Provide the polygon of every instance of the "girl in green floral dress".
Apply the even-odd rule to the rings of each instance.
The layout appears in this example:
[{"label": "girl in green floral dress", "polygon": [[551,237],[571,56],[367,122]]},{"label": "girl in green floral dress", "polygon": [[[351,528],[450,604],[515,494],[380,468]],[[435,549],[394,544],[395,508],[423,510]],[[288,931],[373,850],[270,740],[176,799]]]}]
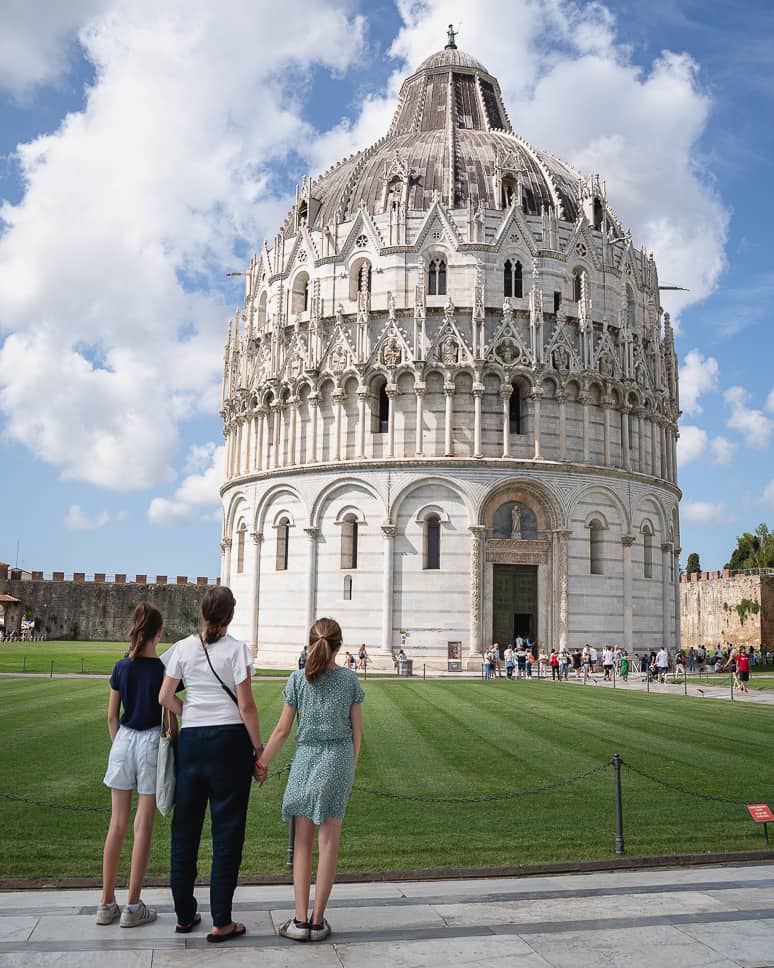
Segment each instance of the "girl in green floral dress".
[{"label": "girl in green floral dress", "polygon": [[[351,791],[360,748],[362,725],[361,705],[364,695],[355,673],[336,665],[336,657],[342,643],[341,627],[333,619],[321,618],[310,630],[308,655],[304,669],[291,673],[282,695],[285,701],[279,722],[258,762],[259,771],[264,778],[268,766],[290,734],[293,720],[297,718],[296,750],[282,805],[282,815],[285,822],[295,817],[294,868],[295,917],[281,926],[280,935],[299,941],[323,941],[332,931],[324,915],[335,876],[342,821]],[[314,904],[311,921],[308,914],[312,867],[312,849],[317,829],[319,855]]]}]

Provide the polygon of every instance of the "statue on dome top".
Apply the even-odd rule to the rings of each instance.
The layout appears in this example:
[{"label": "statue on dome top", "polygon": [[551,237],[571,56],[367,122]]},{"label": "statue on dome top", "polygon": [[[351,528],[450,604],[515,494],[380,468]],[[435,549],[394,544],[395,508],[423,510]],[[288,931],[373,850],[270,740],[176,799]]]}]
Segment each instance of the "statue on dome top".
[{"label": "statue on dome top", "polygon": [[453,24],[449,24],[447,34],[447,43],[445,49],[457,49],[456,40],[457,32],[455,32]]}]

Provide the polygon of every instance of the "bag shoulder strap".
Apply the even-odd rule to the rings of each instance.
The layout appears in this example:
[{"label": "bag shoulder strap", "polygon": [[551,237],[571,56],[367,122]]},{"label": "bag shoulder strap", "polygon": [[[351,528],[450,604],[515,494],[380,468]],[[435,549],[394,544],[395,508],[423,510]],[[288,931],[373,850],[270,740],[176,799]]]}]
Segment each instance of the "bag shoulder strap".
[{"label": "bag shoulder strap", "polygon": [[208,663],[213,674],[220,684],[222,688],[236,705],[238,705],[238,700],[235,694],[223,681],[214,668],[211,661],[207,647],[201,634],[199,636]]}]

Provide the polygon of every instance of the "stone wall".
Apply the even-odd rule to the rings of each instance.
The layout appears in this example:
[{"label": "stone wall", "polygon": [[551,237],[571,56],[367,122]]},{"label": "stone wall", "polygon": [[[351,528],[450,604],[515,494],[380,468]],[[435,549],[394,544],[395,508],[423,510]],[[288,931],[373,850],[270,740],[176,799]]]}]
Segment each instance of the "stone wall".
[{"label": "stone wall", "polygon": [[15,570],[0,566],[0,594],[10,594],[21,600],[24,619],[35,621],[36,634],[42,634],[48,639],[111,641],[126,640],[134,608],[140,601],[147,601],[161,610],[164,620],[165,640],[172,641],[185,636],[198,627],[200,602],[207,586],[215,583],[206,578],[198,578],[192,583],[184,576],[178,576],[173,584],[168,583],[167,576],[155,576],[151,582],[146,575],[135,576],[135,581],[127,581],[127,576],[98,574],[88,579],[84,573],[76,573],[65,581],[63,572],[54,573],[54,578],[44,579],[41,572],[31,572],[31,578],[23,578]]},{"label": "stone wall", "polygon": [[682,576],[680,587],[682,646],[688,648],[700,645],[715,646],[727,643],[734,645],[750,644],[755,645],[764,644],[771,648],[774,643],[774,574],[758,575],[726,572],[705,572]]}]

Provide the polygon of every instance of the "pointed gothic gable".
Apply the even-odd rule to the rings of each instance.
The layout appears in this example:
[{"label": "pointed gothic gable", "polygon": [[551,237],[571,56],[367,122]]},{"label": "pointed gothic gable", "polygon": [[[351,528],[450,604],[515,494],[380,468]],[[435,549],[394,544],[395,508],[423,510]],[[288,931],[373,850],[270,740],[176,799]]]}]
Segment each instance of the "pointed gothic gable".
[{"label": "pointed gothic gable", "polygon": [[534,362],[531,351],[518,332],[515,320],[512,315],[503,318],[497,330],[485,349],[485,357],[488,362],[494,362],[507,367],[514,366],[531,367]]},{"label": "pointed gothic gable", "polygon": [[352,253],[360,248],[356,245],[356,241],[362,234],[366,237],[374,253],[378,253],[386,244],[371,215],[364,206],[361,206],[337,257],[346,261]]},{"label": "pointed gothic gable", "polygon": [[516,234],[524,243],[532,256],[536,257],[538,253],[538,247],[527,222],[521,209],[517,207],[512,207],[505,212],[499,228],[496,233],[494,241],[494,247],[497,252],[501,251],[503,246],[511,242],[511,235]]},{"label": "pointed gothic gable", "polygon": [[641,287],[642,283],[641,277],[634,254],[634,248],[630,240],[622,254],[618,267],[621,273],[621,279],[629,282],[636,289]]},{"label": "pointed gothic gable", "polygon": [[286,277],[290,276],[296,268],[304,268],[308,270],[314,266],[319,257],[317,250],[307,227],[303,225],[293,238],[293,244],[286,259],[284,273]]},{"label": "pointed gothic gable", "polygon": [[368,358],[366,366],[382,365],[389,368],[397,366],[403,363],[414,362],[414,357],[406,332],[393,320],[388,320]]},{"label": "pointed gothic gable", "polygon": [[601,267],[596,252],[594,240],[589,223],[585,216],[581,216],[576,222],[572,233],[567,243],[565,250],[569,264],[575,258],[586,260],[592,265],[595,270],[600,271]]},{"label": "pointed gothic gable", "polygon": [[[444,242],[456,249],[464,242],[456,226],[451,218],[445,205],[441,201],[437,196],[433,202],[418,233],[414,242],[414,250],[419,252],[428,240],[433,241]],[[435,241],[431,235],[436,232],[441,232],[441,237]]]},{"label": "pointed gothic gable", "polygon": [[559,371],[580,372],[583,368],[580,356],[565,316],[562,316],[555,326],[553,332],[545,350],[545,359]]},{"label": "pointed gothic gable", "polygon": [[293,336],[287,349],[284,360],[279,372],[280,380],[292,381],[298,378],[310,366],[306,340],[297,331]]},{"label": "pointed gothic gable", "polygon": [[593,355],[593,367],[599,371],[603,376],[621,379],[623,375],[623,371],[618,350],[613,341],[609,331],[605,330],[600,335]]},{"label": "pointed gothic gable", "polygon": [[640,343],[635,343],[633,349],[633,377],[640,386],[647,389],[653,389],[653,378],[647,358]]},{"label": "pointed gothic gable", "polygon": [[322,373],[327,372],[337,376],[349,369],[355,369],[356,352],[349,335],[341,324],[336,324],[326,345],[321,356],[318,370]]},{"label": "pointed gothic gable", "polygon": [[442,321],[440,327],[432,341],[427,357],[428,362],[437,362],[447,366],[473,364],[473,356],[471,348],[461,333],[453,317],[445,316]]},{"label": "pointed gothic gable", "polygon": [[274,269],[271,254],[266,240],[264,240],[261,254],[259,262],[258,280],[260,285],[261,276],[265,273],[268,280],[274,273]]}]

